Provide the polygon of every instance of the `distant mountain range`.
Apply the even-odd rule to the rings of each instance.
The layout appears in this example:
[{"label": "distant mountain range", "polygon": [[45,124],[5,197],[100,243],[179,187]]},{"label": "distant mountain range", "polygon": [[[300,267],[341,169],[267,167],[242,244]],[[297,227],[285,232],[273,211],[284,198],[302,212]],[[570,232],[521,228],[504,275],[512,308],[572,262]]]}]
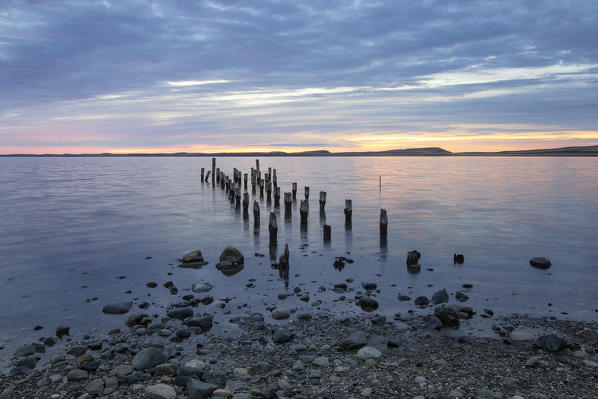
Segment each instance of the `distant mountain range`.
[{"label": "distant mountain range", "polygon": [[437,147],[427,147],[421,148],[399,149],[380,151],[350,152],[332,152],[325,150],[309,151],[289,153],[278,151],[266,152],[222,153],[189,153],[185,152],[173,153],[142,153],[120,154],[105,153],[95,154],[14,154],[0,155],[4,157],[96,157],[140,157],[147,156],[204,157],[241,157],[245,156],[252,157],[264,157],[287,156],[297,157],[316,156],[324,157],[351,156],[598,156],[598,145],[590,146],[567,147],[548,149],[523,150],[492,152],[458,152],[454,153]]}]

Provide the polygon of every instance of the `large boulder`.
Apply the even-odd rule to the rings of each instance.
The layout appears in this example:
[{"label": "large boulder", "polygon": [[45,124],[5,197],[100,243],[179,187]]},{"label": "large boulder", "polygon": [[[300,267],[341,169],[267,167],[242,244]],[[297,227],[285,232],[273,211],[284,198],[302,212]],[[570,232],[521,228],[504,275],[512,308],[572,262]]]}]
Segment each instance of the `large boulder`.
[{"label": "large boulder", "polygon": [[449,295],[445,288],[433,294],[432,299],[433,303],[436,304],[447,303],[449,300]]},{"label": "large boulder", "polygon": [[460,324],[459,315],[460,312],[458,307],[454,305],[441,304],[434,307],[434,314],[441,322],[443,327],[456,327],[458,328]]},{"label": "large boulder", "polygon": [[377,301],[374,299],[370,297],[361,297],[358,302],[358,303],[362,310],[366,311],[367,312],[371,312],[377,309],[378,309],[379,305]]},{"label": "large boulder", "polygon": [[276,327],[273,329],[273,333],[272,338],[275,343],[285,343],[290,341],[294,336],[294,334],[287,329],[280,327]]},{"label": "large boulder", "polygon": [[192,268],[197,269],[209,263],[203,260],[203,256],[200,250],[196,250],[188,253],[181,258],[179,267],[184,268]]},{"label": "large boulder", "polygon": [[240,265],[244,264],[244,257],[242,253],[237,249],[233,247],[226,247],[221,254],[219,260],[221,262],[229,262],[234,265]]},{"label": "large boulder", "polygon": [[131,308],[133,304],[132,302],[118,302],[120,303],[115,303],[109,304],[103,307],[102,311],[107,314],[123,314],[128,312]]},{"label": "large boulder", "polygon": [[538,347],[550,352],[554,352],[555,353],[567,347],[567,342],[565,339],[554,334],[550,334],[541,336],[536,339],[535,344]]},{"label": "large boulder", "polygon": [[191,399],[208,399],[212,393],[219,387],[213,384],[203,382],[193,378],[190,378],[187,383],[187,390]]},{"label": "large boulder", "polygon": [[542,269],[546,269],[550,268],[551,264],[551,261],[544,257],[535,257],[530,260],[530,265],[534,267]]},{"label": "large boulder", "polygon": [[193,316],[193,310],[189,307],[183,307],[181,308],[175,308],[167,312],[167,316],[171,318],[182,320]]},{"label": "large boulder", "polygon": [[237,264],[232,263],[229,261],[222,261],[218,263],[217,262],[216,268],[221,271],[224,275],[229,276],[235,275],[243,269],[243,263]]}]

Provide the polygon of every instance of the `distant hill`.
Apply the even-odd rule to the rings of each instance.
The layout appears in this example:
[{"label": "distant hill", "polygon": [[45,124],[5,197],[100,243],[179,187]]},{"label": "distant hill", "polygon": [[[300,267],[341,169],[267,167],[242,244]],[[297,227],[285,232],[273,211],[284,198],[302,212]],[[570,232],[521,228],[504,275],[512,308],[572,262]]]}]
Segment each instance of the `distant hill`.
[{"label": "distant hill", "polygon": [[548,149],[523,150],[492,152],[463,152],[455,153],[436,147],[413,148],[407,149],[397,149],[381,151],[349,152],[331,152],[327,150],[319,150],[288,153],[282,151],[262,152],[227,153],[226,152],[214,153],[189,153],[185,152],[173,153],[150,153],[114,154],[110,153],[92,154],[24,154],[0,155],[0,157],[118,157],[234,157],[299,157],[316,156],[320,157],[335,156],[598,156],[598,145],[588,146],[567,147]]}]

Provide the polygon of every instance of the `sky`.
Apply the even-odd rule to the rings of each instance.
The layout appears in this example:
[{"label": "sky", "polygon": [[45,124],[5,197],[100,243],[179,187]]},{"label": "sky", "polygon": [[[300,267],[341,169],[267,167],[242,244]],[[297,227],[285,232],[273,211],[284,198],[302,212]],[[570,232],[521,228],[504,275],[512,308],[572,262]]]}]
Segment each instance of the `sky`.
[{"label": "sky", "polygon": [[598,144],[598,0],[508,0],[490,1],[456,0],[387,1],[245,0],[143,0],[1,0],[0,5],[0,153],[93,153],[255,151],[304,151],[308,150],[355,151],[439,146],[451,151],[486,151],[541,148]]}]

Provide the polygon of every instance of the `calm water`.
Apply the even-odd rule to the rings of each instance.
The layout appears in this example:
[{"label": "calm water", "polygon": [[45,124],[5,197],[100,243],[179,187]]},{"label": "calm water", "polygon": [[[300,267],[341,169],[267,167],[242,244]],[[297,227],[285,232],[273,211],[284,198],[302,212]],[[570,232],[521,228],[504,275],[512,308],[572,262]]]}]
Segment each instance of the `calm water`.
[{"label": "calm water", "polygon": [[[316,290],[354,277],[355,282],[349,285],[359,291],[361,282],[376,282],[381,289],[379,313],[389,315],[414,308],[412,302],[399,302],[396,294],[428,295],[444,287],[452,294],[465,282],[475,284],[468,303],[477,309],[488,307],[497,313],[516,312],[591,320],[598,319],[598,158],[261,158],[262,170],[276,167],[282,192],[290,190],[292,180],[299,183],[298,199],[303,197],[303,185],[311,186],[309,225],[307,233],[300,233],[298,204],[294,205],[292,222],[285,222],[279,209],[279,248],[288,242],[291,254],[289,291],[298,286],[311,293],[311,300],[323,299],[322,309],[343,313],[362,312],[355,305],[336,300],[340,295]],[[122,325],[122,317],[102,315],[101,308],[106,303],[134,298],[162,303],[179,299],[160,286],[172,279],[183,296],[193,281],[207,280],[216,286],[210,293],[217,299],[229,297],[231,312],[261,311],[278,302],[277,295],[287,290],[270,265],[267,228],[268,206],[262,199],[262,230],[257,236],[253,230],[253,215],[246,223],[220,190],[199,182],[200,167],[210,168],[210,158],[0,158],[0,346],[51,334],[56,324],[69,324],[76,332]],[[214,268],[219,254],[226,245],[236,246],[247,256],[244,270],[229,278]],[[193,249],[201,249],[210,264],[199,270],[179,269],[175,259]],[[327,190],[326,222],[332,226],[332,244],[324,246],[317,198],[320,190]],[[248,172],[255,162],[253,158],[220,158],[217,165],[231,175],[233,166]],[[406,252],[417,248],[422,254],[422,273],[409,275],[405,266]],[[389,229],[387,246],[381,249],[378,232],[379,208],[388,209]],[[353,230],[344,231],[344,198],[353,199]],[[528,262],[532,256],[547,256],[554,266],[547,271],[533,269]],[[344,255],[355,260],[341,271],[333,269],[334,256]],[[311,308],[294,296],[283,301],[287,307]],[[464,265],[453,265],[453,252],[465,253]],[[224,312],[212,305],[200,309],[220,314]],[[158,281],[158,289],[145,288],[147,281]],[[31,330],[38,323],[45,327],[39,333]],[[245,288],[251,278],[257,288]],[[252,256],[256,252],[267,254],[265,258]],[[382,175],[382,190],[377,178]]]}]

